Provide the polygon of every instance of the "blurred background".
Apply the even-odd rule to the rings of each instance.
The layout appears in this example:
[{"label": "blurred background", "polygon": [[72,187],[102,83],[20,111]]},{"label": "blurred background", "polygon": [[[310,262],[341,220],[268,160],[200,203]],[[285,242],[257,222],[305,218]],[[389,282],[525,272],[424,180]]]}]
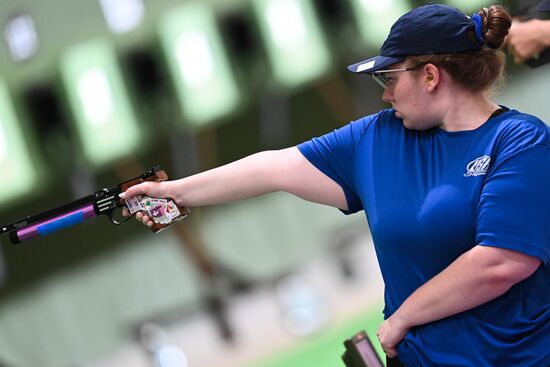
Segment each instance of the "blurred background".
[{"label": "blurred background", "polygon": [[[69,202],[138,175],[158,163],[174,179],[230,162],[261,150],[289,147],[385,107],[380,87],[365,76],[350,75],[345,66],[377,53],[392,23],[403,13],[425,2],[405,0],[229,0],[178,1],[174,0],[1,0],[0,21],[3,41],[0,45],[0,223],[7,223]],[[363,212],[347,217],[336,210],[308,203],[286,194],[272,194],[261,198],[215,207],[195,208],[190,217],[156,236],[135,221],[117,228],[104,216],[16,247],[2,237],[0,259],[0,366],[213,366],[236,367],[341,366],[342,341],[362,328],[372,336],[382,319],[383,287]],[[509,60],[506,86],[495,96],[498,102],[550,121],[549,89],[550,69],[547,65],[532,69]],[[446,2],[470,14],[493,1],[451,0]],[[518,4],[503,2],[512,9]]]}]

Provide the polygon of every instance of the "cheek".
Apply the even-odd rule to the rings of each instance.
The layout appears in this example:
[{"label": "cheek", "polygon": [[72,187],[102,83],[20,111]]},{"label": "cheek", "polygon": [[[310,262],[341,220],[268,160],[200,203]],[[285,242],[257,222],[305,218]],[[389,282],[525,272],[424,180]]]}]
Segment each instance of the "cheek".
[{"label": "cheek", "polygon": [[401,109],[404,113],[404,124],[407,128],[417,130],[427,130],[436,126],[437,124],[432,123],[432,118],[429,110],[426,103],[421,100],[413,94],[411,94],[409,99],[406,103],[406,105],[402,105]]},{"label": "cheek", "polygon": [[411,118],[415,120],[423,115],[423,110],[422,105],[416,96],[412,93],[408,93],[405,98],[401,99],[400,104],[400,109],[405,113]]},{"label": "cheek", "polygon": [[429,112],[426,107],[426,105],[419,102],[417,102],[412,109],[415,117],[420,123],[425,123],[428,119],[429,121]]}]

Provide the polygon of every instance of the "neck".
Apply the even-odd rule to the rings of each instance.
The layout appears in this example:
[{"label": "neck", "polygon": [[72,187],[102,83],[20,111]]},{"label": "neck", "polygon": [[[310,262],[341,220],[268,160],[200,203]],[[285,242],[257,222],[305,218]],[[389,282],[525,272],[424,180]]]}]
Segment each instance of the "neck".
[{"label": "neck", "polygon": [[440,127],[445,130],[451,132],[472,130],[476,129],[485,123],[489,118],[493,112],[500,107],[495,103],[484,93],[473,93],[463,90],[453,91],[453,95],[447,99],[448,103],[442,103],[441,119],[442,123]]}]

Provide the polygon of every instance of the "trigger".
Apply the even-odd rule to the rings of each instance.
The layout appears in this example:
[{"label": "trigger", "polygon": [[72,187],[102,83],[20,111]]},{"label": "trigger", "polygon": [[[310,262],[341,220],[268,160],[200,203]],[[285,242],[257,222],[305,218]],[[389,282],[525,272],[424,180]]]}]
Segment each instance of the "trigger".
[{"label": "trigger", "polygon": [[109,218],[114,225],[119,225],[123,224],[128,221],[128,220],[132,218],[131,216],[126,217],[120,220],[114,217],[112,212],[108,214],[107,214]]}]

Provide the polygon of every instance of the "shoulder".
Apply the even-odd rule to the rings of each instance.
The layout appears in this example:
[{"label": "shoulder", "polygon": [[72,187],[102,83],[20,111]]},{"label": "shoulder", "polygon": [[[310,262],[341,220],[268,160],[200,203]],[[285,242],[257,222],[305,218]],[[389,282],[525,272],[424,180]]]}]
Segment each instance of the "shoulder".
[{"label": "shoulder", "polygon": [[363,117],[350,123],[351,128],[355,131],[362,135],[369,131],[373,132],[374,131],[399,129],[403,129],[402,120],[396,117],[394,109],[384,109],[375,114]]},{"label": "shoulder", "polygon": [[399,120],[395,116],[395,109],[383,109],[377,113],[362,117],[357,120],[353,121],[352,120],[352,124],[360,124],[365,128],[371,125],[380,123],[388,121]]},{"label": "shoulder", "polygon": [[382,135],[386,136],[392,132],[402,130],[403,126],[401,120],[395,117],[395,110],[391,109],[386,109],[374,114],[362,117],[328,133],[304,143],[299,146],[310,144],[318,145],[321,147],[330,147],[334,148],[339,147],[356,147],[367,140],[366,137],[370,137]]},{"label": "shoulder", "polygon": [[298,145],[299,150],[305,155],[312,153],[325,155],[330,153],[340,152],[353,153],[361,143],[365,141],[364,136],[372,135],[371,133],[378,126],[385,126],[387,120],[391,120],[394,115],[393,110],[383,110],[378,113],[362,117],[319,137],[315,137],[310,140]]},{"label": "shoulder", "polygon": [[497,126],[496,139],[497,150],[500,158],[504,158],[512,156],[532,147],[541,146],[550,146],[550,127],[537,117],[514,110],[510,110],[501,116]]},{"label": "shoulder", "polygon": [[514,110],[510,110],[503,115],[498,127],[498,134],[500,139],[509,144],[511,144],[519,148],[526,148],[533,145],[544,144],[550,144],[550,127],[537,117]]}]

